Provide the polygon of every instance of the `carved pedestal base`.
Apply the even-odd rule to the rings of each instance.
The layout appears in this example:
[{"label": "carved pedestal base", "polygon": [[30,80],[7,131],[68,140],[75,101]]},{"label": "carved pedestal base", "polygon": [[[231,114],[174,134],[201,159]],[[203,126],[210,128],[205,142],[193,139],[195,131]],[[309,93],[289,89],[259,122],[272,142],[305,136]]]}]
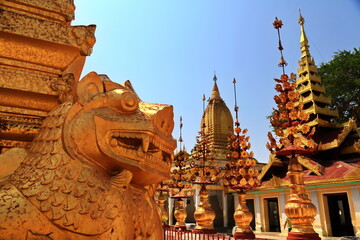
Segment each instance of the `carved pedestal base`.
[{"label": "carved pedestal base", "polygon": [[250,227],[250,223],[252,220],[253,216],[246,204],[246,194],[244,193],[239,193],[238,196],[239,202],[234,214],[234,218],[237,226],[236,231],[234,234],[235,239],[255,239],[255,236],[253,232]]},{"label": "carved pedestal base", "polygon": [[302,166],[298,161],[297,157],[292,157],[291,156],[287,174],[290,179],[290,195],[284,209],[285,213],[292,225],[291,226],[292,229],[288,236],[288,240],[316,239],[320,239],[318,235],[314,230],[312,225],[315,219],[316,213],[316,209],[315,205],[311,203],[311,201],[308,196],[305,192],[305,186],[303,176],[304,174]]},{"label": "carved pedestal base", "polygon": [[194,217],[196,221],[197,224],[194,230],[197,232],[200,232],[213,233],[217,231],[214,229],[213,222],[215,218],[215,213],[212,209],[210,204],[208,201],[208,192],[205,185],[201,185],[200,195],[200,202],[198,206],[198,207],[194,213]]},{"label": "carved pedestal base", "polygon": [[182,198],[178,198],[177,201],[177,207],[174,213],[175,218],[177,221],[175,225],[175,227],[176,227],[187,230],[186,229],[185,220],[187,216],[186,210],[184,208],[184,200]]},{"label": "carved pedestal base", "polygon": [[321,239],[317,233],[303,233],[293,232],[289,232],[288,235],[287,240],[321,240]]}]

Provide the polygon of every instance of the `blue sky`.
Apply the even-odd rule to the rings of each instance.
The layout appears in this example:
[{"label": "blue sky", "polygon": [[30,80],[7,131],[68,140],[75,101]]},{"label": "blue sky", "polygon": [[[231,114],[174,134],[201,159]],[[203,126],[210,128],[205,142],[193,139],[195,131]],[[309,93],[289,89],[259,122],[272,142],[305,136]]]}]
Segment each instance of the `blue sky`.
[{"label": "blue sky", "polygon": [[349,50],[360,46],[360,0],[313,0],[292,1],[278,0],[274,1],[262,0],[245,1],[241,0],[127,0],[75,0],[76,7],[74,25],[83,25],[96,24],[96,43],[91,56],[87,58],[83,72],[83,76],[91,71],[108,75],[113,81],[121,83],[126,80],[130,80],[142,101],[169,104],[174,106],[175,119],[174,137],[179,138],[179,116],[183,117],[183,137],[186,148],[190,151],[195,143],[195,138],[199,130],[202,111],[202,95],[210,96],[213,85],[213,75],[216,70],[220,93],[229,108],[233,112],[234,101],[232,79],[237,78],[237,94],[241,127],[249,129],[250,142],[256,158],[261,162],[267,162],[269,153],[265,146],[270,125],[266,117],[275,105],[273,99],[275,94],[273,78],[281,76],[281,69],[277,66],[279,59],[277,33],[272,24],[276,16],[285,23],[281,31],[285,58],[288,63],[286,73],[296,72],[300,55],[299,43],[300,29],[298,23],[299,7],[305,20],[305,30],[309,41],[310,51],[317,64],[329,61],[335,52],[341,50]]}]

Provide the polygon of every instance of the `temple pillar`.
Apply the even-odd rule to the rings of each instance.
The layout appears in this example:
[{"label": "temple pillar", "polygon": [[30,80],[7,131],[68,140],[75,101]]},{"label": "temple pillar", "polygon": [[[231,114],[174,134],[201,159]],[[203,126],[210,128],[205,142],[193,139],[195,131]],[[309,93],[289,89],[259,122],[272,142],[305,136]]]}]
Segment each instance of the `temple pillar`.
[{"label": "temple pillar", "polygon": [[261,232],[262,227],[261,220],[261,209],[260,205],[261,205],[259,194],[255,194],[254,204],[255,210],[254,208],[255,212],[255,217],[254,215],[255,220],[255,224],[256,232]]},{"label": "temple pillar", "polygon": [[354,228],[355,236],[359,237],[360,235],[360,204],[358,204],[360,201],[360,194],[358,185],[354,185],[350,186],[351,191],[351,195],[354,209],[354,216],[351,217],[353,218],[352,220]]},{"label": "temple pillar", "polygon": [[316,189],[310,189],[310,197],[311,201],[315,206],[317,210],[315,218],[315,221],[313,223],[313,227],[316,233],[317,232],[321,238],[322,234],[322,228],[320,216],[319,210],[320,210],[318,198],[317,191]]},{"label": "temple pillar", "polygon": [[168,203],[169,219],[169,224],[170,226],[174,224],[173,222],[174,214],[174,199],[169,197],[168,199]]},{"label": "temple pillar", "polygon": [[223,225],[224,227],[228,227],[228,207],[227,196],[225,192],[223,190],[222,192],[223,208]]},{"label": "temple pillar", "polygon": [[200,198],[199,193],[200,189],[196,188],[195,191],[194,199],[195,203],[195,208],[197,209],[200,202]]},{"label": "temple pillar", "polygon": [[286,199],[285,192],[280,192],[279,197],[279,210],[281,214],[280,215],[280,225],[281,233],[288,233],[288,226],[284,227],[287,220],[287,217],[284,210],[285,208],[286,203]]}]

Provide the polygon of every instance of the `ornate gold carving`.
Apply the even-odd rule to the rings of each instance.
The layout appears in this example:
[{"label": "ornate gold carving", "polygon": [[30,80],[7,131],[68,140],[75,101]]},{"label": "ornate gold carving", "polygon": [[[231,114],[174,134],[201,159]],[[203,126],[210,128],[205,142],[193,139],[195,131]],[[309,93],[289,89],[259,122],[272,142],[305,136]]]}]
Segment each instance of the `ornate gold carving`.
[{"label": "ornate gold carving", "polygon": [[310,163],[309,159],[303,156],[298,156],[298,160],[300,164],[310,170],[318,176],[319,176],[323,175],[321,167],[318,163]]},{"label": "ornate gold carving", "polygon": [[354,147],[357,152],[360,153],[360,139],[359,139],[354,143]]},{"label": "ornate gold carving", "polygon": [[351,118],[349,121],[343,124],[344,127],[341,132],[338,136],[338,140],[339,144],[340,145],[352,130],[357,131],[357,128],[355,120]]},{"label": "ornate gold carving", "polygon": [[95,73],[89,73],[78,83],[76,94],[73,99],[69,99],[50,112],[19,168],[10,176],[8,181],[0,182],[0,234],[3,238],[9,239],[16,235],[18,239],[24,239],[29,232],[39,236],[49,236],[53,239],[86,239],[90,237],[98,239],[150,239],[157,240],[162,238],[161,221],[153,196],[154,192],[150,184],[156,184],[168,177],[173,153],[176,143],[171,134],[173,127],[173,114],[171,106],[141,102],[128,81],[123,85],[105,80]]},{"label": "ornate gold carving", "polygon": [[[42,74],[37,72],[37,73],[23,69],[0,68],[0,88],[16,89],[20,89],[27,92],[37,92],[42,94],[53,95],[58,94],[54,90],[50,88],[50,83],[56,76],[51,77],[48,75]],[[28,80],[31,79],[31,81]]]},{"label": "ornate gold carving", "polygon": [[287,180],[282,179],[273,175],[272,177],[267,183],[263,184],[265,186],[263,187],[279,188],[288,187],[290,182]]},{"label": "ornate gold carving", "polygon": [[360,180],[360,168],[358,168],[349,173],[344,176],[343,178],[349,181],[349,180],[353,180],[358,181]]},{"label": "ornate gold carving", "polygon": [[42,40],[74,47],[81,49],[82,55],[90,55],[93,46],[95,42],[95,38],[94,33],[95,29],[95,25],[85,26],[71,26],[67,24],[63,24],[44,20],[27,16],[19,13],[4,10],[0,12],[0,31],[6,33],[10,33],[34,39]]},{"label": "ornate gold carving", "polygon": [[0,6],[6,9],[14,11],[38,18],[59,22],[67,23],[74,19],[74,15],[75,5],[73,4],[73,0],[59,0],[41,1],[25,0],[21,0],[13,1],[5,0],[0,3]]},{"label": "ornate gold carving", "polygon": [[2,114],[6,113],[17,114],[24,119],[26,118],[30,118],[31,120],[35,115],[35,118],[42,119],[46,117],[47,116],[47,112],[35,110],[29,109],[20,108],[4,106],[0,106],[0,111]]},{"label": "ornate gold carving", "polygon": [[[95,41],[94,32],[96,26],[71,26],[70,23],[74,16],[75,7],[72,0],[56,0],[44,1],[22,0],[2,0],[0,4],[0,115],[1,125],[11,126],[0,132],[0,152],[14,146],[27,147],[28,143],[32,141],[40,124],[36,126],[26,119],[36,118],[41,122],[48,112],[59,104],[59,97],[61,102],[65,101],[65,94],[60,91],[56,91],[50,85],[53,80],[63,81],[67,73],[73,73],[77,82],[86,56],[90,54]],[[11,120],[5,119],[7,115],[16,116],[19,120]]]},{"label": "ornate gold carving", "polygon": [[12,148],[16,147],[21,148],[28,148],[30,146],[30,142],[19,141],[9,140],[0,139],[0,145],[1,147],[6,149],[7,148]]}]

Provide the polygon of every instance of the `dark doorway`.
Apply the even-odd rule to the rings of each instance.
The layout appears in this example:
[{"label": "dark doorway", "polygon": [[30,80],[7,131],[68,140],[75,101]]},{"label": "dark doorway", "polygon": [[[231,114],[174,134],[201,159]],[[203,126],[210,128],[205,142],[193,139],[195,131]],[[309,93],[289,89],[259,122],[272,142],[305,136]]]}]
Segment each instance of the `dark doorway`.
[{"label": "dark doorway", "polygon": [[281,231],[280,227],[279,214],[278,202],[277,198],[268,198],[270,199],[266,199],[267,203],[268,215],[269,231],[272,232],[279,232]]},{"label": "dark doorway", "polygon": [[187,214],[186,223],[196,223],[196,221],[194,217],[194,213],[196,209],[195,206],[195,200],[194,198],[196,197],[191,197],[187,199],[186,198],[187,204],[186,210]]},{"label": "dark doorway", "polygon": [[352,223],[347,195],[346,193],[342,193],[340,194],[335,194],[327,195],[329,213],[332,232],[333,237],[334,236],[354,236],[354,232]]},{"label": "dark doorway", "polygon": [[222,192],[218,191],[210,191],[209,194],[209,202],[211,205],[212,210],[215,212],[216,216],[213,223],[214,223],[214,227],[218,227],[222,228],[223,226],[223,211],[222,196]]},{"label": "dark doorway", "polygon": [[254,200],[252,199],[247,199],[246,202],[246,204],[248,208],[252,214],[253,216],[252,220],[250,224],[250,227],[253,229],[251,230],[256,230],[255,227],[256,226],[255,223],[255,215],[254,204]]},{"label": "dark doorway", "polygon": [[[228,221],[228,226],[231,227],[232,227],[236,225],[235,223],[234,216],[233,217],[235,210],[235,206],[236,208],[234,201],[234,195],[230,194],[227,194],[226,197],[227,201],[228,213],[227,217]],[[236,195],[235,197],[237,197]]]}]

